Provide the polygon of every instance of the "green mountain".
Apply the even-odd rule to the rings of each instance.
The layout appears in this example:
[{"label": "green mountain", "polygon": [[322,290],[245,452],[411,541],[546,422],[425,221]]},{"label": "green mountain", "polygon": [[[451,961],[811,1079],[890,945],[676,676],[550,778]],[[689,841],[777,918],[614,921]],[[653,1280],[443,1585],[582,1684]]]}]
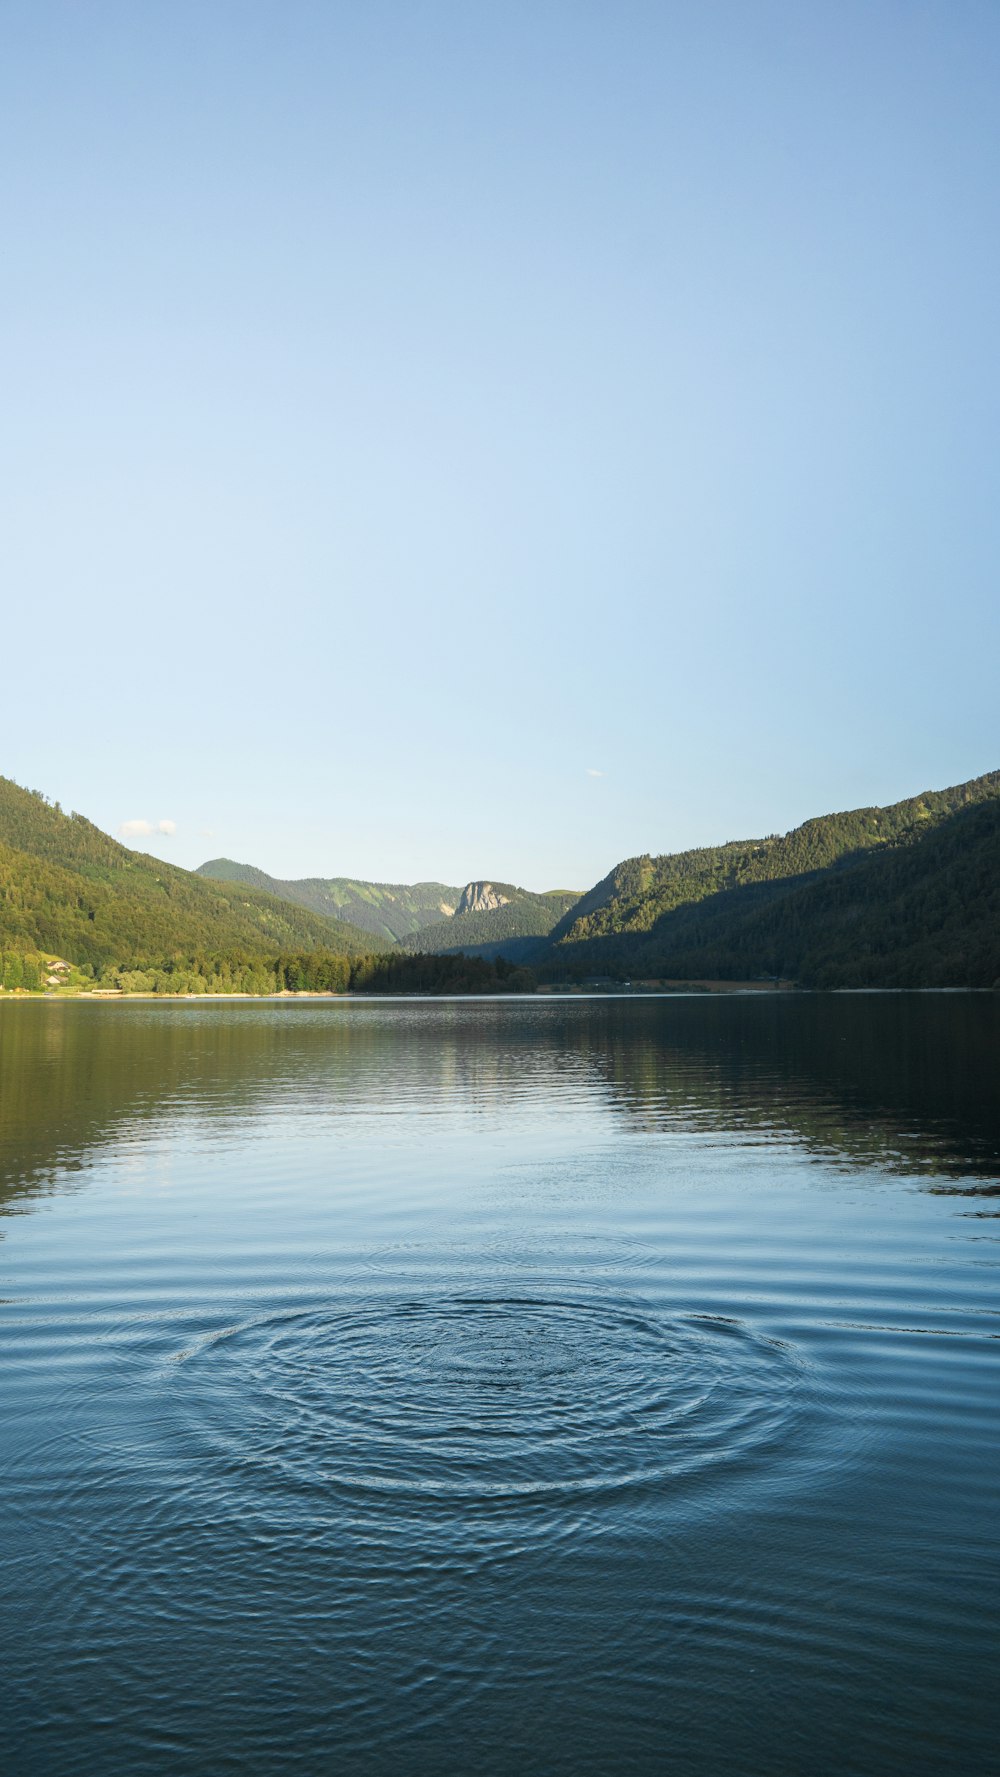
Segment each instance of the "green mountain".
[{"label": "green mountain", "polygon": [[462,891],[452,918],[428,926],[404,939],[405,948],[412,952],[444,954],[461,950],[467,954],[489,957],[503,956],[512,961],[519,961],[543,939],[580,899],[576,891],[555,890],[536,894],[511,884],[480,881],[467,884]]},{"label": "green mountain", "polygon": [[928,792],[886,808],[868,808],[813,819],[788,834],[671,855],[627,860],[585,896],[555,929],[538,962],[553,979],[601,974],[667,979],[786,977],[814,986],[992,986],[1000,977],[1000,771],[943,791]]},{"label": "green mountain", "polygon": [[256,954],[324,949],[352,957],[373,949],[371,936],[353,925],[323,917],[251,886],[216,883],[122,846],[79,814],[67,814],[43,797],[0,776],[0,949],[12,952],[38,951],[57,954],[75,963],[102,967],[112,961],[125,965],[186,953],[235,951]]},{"label": "green mountain", "polygon": [[[192,874],[119,844],[86,819],[0,777],[0,948],[6,985],[37,985],[39,957],[61,956],[88,975],[133,991],[329,990],[482,991],[487,975],[442,973],[446,959],[463,950],[476,964],[498,957],[490,988],[523,990],[528,978],[512,966],[527,961],[553,980],[606,976],[676,980],[780,977],[815,987],[1000,986],[1000,771],[893,805],[819,817],[784,835],[623,862],[583,898],[568,890],[536,894],[506,883],[379,885],[341,878],[287,884],[221,859]],[[329,906],[363,909],[368,926],[329,916]],[[289,888],[319,898],[318,908],[288,895]],[[451,904],[452,917],[431,918]]]},{"label": "green mountain", "polygon": [[409,885],[376,883],[340,877],[291,880],[275,879],[262,870],[221,857],[201,864],[195,874],[219,881],[244,884],[262,890],[328,918],[345,919],[384,942],[395,942],[449,916],[459,901],[460,888],[432,881]]}]

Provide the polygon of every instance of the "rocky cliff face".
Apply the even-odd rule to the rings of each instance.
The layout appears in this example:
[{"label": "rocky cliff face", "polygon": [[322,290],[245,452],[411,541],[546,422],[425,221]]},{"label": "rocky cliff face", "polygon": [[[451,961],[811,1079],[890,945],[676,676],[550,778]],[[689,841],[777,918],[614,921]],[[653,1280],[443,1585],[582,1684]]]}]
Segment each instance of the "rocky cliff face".
[{"label": "rocky cliff face", "polygon": [[502,894],[489,882],[485,881],[467,883],[462,892],[456,914],[491,912],[509,903],[510,897]]}]

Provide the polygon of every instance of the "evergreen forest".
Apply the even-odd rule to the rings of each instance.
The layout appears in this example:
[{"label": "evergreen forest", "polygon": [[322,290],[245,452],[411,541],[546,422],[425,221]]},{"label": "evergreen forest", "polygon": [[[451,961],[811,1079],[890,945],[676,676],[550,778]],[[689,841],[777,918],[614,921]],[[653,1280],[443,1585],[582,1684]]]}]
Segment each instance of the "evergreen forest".
[{"label": "evergreen forest", "polygon": [[595,976],[669,980],[782,978],[807,987],[993,986],[1000,977],[1000,771],[940,792],[929,792],[885,808],[869,808],[813,819],[785,835],[654,858],[627,860],[579,902],[531,958],[549,980],[580,980]]},{"label": "evergreen forest", "polygon": [[7,951],[52,953],[99,972],[111,962],[129,968],[155,958],[227,951],[262,953],[322,948],[357,957],[375,948],[371,935],[345,922],[328,919],[253,887],[209,881],[145,854],[129,850],[77,813],[68,814],[42,796],[0,777],[0,947]]}]

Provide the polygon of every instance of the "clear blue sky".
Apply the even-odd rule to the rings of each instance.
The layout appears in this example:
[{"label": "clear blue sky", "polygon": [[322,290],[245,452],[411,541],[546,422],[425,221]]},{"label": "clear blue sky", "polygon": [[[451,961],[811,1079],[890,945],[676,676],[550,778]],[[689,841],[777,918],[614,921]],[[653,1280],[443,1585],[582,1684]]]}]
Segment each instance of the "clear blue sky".
[{"label": "clear blue sky", "polygon": [[222,852],[284,874],[516,879],[532,887],[587,886],[625,856],[783,829],[811,814],[941,786],[998,766],[1000,6],[989,3],[559,0],[380,3],[7,0],[0,13],[2,770],[115,830],[126,820],[177,823],[148,846],[188,866]]}]

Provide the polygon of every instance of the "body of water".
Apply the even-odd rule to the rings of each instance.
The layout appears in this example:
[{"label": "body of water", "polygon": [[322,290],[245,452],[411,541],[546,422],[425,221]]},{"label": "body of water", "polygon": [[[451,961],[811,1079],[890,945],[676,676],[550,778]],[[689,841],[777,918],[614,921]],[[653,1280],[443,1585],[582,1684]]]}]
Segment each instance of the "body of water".
[{"label": "body of water", "polygon": [[996,1756],[1000,1509],[1000,1001],[994,995],[758,996],[729,997],[117,1004],[42,1001],[0,1004],[0,1747],[12,1774],[404,1774],[439,1777],[614,1773],[779,1777],[986,1772]]}]

